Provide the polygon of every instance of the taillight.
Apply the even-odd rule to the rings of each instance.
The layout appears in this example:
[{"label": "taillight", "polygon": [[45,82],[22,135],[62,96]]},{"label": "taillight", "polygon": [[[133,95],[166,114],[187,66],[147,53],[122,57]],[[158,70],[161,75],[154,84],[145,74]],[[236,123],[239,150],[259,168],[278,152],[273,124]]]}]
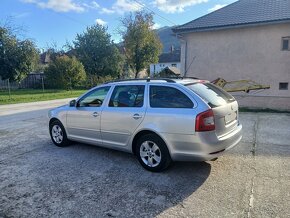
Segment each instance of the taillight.
[{"label": "taillight", "polygon": [[196,119],[195,130],[197,132],[210,131],[215,130],[215,126],[214,117],[213,111],[211,109],[197,115]]}]

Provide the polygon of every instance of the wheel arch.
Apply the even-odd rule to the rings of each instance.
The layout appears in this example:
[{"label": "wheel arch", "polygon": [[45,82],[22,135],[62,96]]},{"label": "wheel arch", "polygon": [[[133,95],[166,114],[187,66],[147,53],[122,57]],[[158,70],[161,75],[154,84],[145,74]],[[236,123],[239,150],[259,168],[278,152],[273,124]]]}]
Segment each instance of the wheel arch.
[{"label": "wheel arch", "polygon": [[[49,121],[49,133],[54,144],[59,147],[63,147],[67,146],[72,143],[71,142],[67,136],[67,133],[65,127],[64,127],[62,122],[58,118],[52,117]],[[52,130],[54,121],[55,122],[59,123],[56,125],[60,126],[62,133],[63,138],[62,138],[60,142],[56,142],[54,138],[53,140]],[[60,132],[59,134],[61,134]]]},{"label": "wheel arch", "polygon": [[49,121],[49,126],[53,123],[51,122],[58,121],[63,125],[61,121],[58,119],[54,117],[52,117]]},{"label": "wheel arch", "polygon": [[132,152],[135,156],[136,154],[135,147],[136,147],[138,139],[142,136],[145,135],[149,134],[153,134],[161,138],[165,144],[170,154],[170,150],[166,142],[162,136],[156,132],[152,130],[146,129],[142,129],[144,130],[140,130],[137,134],[136,133],[132,141],[131,146]]}]

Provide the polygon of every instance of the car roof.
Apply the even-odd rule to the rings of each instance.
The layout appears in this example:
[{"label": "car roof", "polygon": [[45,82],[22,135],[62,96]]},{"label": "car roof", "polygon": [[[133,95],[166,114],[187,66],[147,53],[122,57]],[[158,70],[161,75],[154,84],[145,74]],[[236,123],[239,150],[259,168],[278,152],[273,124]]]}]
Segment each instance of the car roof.
[{"label": "car roof", "polygon": [[139,84],[150,83],[148,82],[152,83],[156,84],[156,83],[160,84],[160,83],[164,84],[167,83],[180,84],[184,85],[193,83],[204,82],[209,82],[206,80],[202,80],[195,78],[179,77],[181,78],[156,78],[138,79],[132,79],[118,80],[106,82],[105,84],[128,84],[133,83],[131,84],[136,84],[141,83]]}]

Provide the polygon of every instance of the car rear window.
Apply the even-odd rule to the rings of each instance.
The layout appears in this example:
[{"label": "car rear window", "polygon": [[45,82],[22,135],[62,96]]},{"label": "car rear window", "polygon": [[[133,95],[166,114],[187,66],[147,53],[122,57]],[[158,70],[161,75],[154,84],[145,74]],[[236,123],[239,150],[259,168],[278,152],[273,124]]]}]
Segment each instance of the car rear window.
[{"label": "car rear window", "polygon": [[150,106],[153,108],[193,108],[193,104],[191,100],[183,93],[179,90],[175,88],[166,86],[159,86],[151,85],[150,88]]},{"label": "car rear window", "polygon": [[185,84],[186,88],[187,87],[202,98],[203,100],[207,102],[210,107],[212,107],[212,108],[221,106],[227,104],[227,103],[235,101],[234,97],[222,89],[218,87],[213,84],[209,83],[194,83],[192,84]]}]

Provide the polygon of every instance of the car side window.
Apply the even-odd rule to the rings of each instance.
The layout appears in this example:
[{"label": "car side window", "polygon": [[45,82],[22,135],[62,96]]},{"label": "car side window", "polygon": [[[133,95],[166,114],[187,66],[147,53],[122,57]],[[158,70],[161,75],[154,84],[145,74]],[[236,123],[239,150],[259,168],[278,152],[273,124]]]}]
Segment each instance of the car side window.
[{"label": "car side window", "polygon": [[109,106],[110,107],[142,107],[144,102],[144,94],[145,86],[143,85],[121,85],[115,87],[110,99]]},{"label": "car side window", "polygon": [[152,86],[154,85],[150,86],[150,107],[155,108],[193,108],[194,105],[192,101],[183,93],[179,90],[175,88],[166,86]]},{"label": "car side window", "polygon": [[78,107],[100,107],[102,104],[110,88],[109,86],[106,87],[98,88],[90,92],[81,98],[78,102]]}]

